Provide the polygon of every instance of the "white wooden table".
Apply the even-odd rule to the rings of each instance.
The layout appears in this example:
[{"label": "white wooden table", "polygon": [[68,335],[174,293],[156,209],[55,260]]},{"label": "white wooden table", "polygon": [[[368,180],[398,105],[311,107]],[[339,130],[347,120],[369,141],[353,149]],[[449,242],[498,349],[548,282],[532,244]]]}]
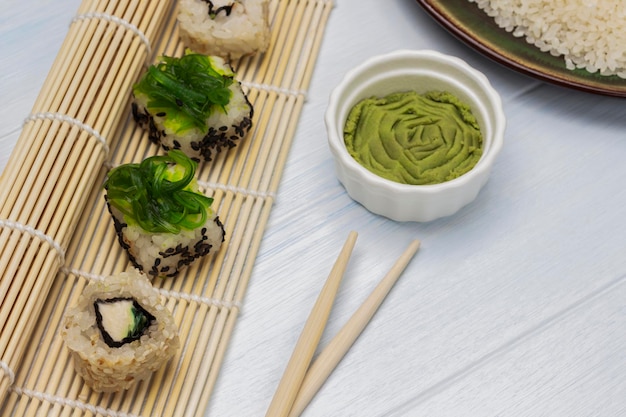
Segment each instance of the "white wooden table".
[{"label": "white wooden table", "polygon": [[[363,417],[430,416],[626,416],[626,115],[626,101],[548,85],[502,67],[465,46],[434,22],[413,0],[337,0],[329,22],[306,103],[244,304],[206,416],[263,416],[314,301],[350,229],[360,233],[322,344],[326,343],[343,324],[413,238],[421,239],[423,246],[368,327],[304,413],[304,417],[355,416]],[[336,179],[322,119],[330,92],[351,67],[374,55],[405,48],[435,50],[460,57],[486,74],[503,99],[507,118],[505,145],[489,180],[475,202],[451,217],[428,223],[397,223],[372,214],[351,200]],[[0,169],[4,166],[81,0],[47,1],[1,0],[0,5],[0,95],[4,105],[0,117]]]}]

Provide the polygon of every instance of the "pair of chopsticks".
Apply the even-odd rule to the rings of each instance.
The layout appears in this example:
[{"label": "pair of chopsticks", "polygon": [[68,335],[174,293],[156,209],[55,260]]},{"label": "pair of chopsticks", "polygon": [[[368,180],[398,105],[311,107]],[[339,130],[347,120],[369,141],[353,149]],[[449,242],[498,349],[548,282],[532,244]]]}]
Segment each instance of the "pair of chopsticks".
[{"label": "pair of chopsticks", "polygon": [[369,322],[380,305],[421,245],[418,240],[413,241],[368,297],[338,333],[311,364],[313,356],[327,322],[336,295],[357,238],[357,232],[351,231],[319,295],[307,320],[266,414],[266,417],[298,417],[306,407],[330,374]]}]

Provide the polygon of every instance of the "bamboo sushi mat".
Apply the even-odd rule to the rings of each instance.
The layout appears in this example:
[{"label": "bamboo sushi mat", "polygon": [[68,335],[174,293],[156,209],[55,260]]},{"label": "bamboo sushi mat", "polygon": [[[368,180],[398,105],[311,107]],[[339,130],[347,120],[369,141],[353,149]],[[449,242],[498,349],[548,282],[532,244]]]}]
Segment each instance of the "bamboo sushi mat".
[{"label": "bamboo sushi mat", "polygon": [[138,162],[162,151],[148,140],[146,133],[135,125],[130,114],[130,88],[147,66],[162,54],[180,56],[185,50],[178,38],[175,1],[123,0],[83,0],[70,28],[0,180],[0,416],[201,416],[205,413],[245,294],[304,101],[333,0],[270,0],[271,43],[268,52],[232,63],[254,109],[253,129],[236,147],[219,154],[213,161],[199,164],[197,175],[202,190],[211,197],[228,234],[220,250],[190,267],[176,279],[153,279],[179,327],[181,347],[174,359],[147,380],[122,393],[99,394],[90,390],[75,373],[59,332],[65,309],[75,303],[86,283],[131,268],[119,243],[104,200],[102,185],[108,168],[127,162]]}]

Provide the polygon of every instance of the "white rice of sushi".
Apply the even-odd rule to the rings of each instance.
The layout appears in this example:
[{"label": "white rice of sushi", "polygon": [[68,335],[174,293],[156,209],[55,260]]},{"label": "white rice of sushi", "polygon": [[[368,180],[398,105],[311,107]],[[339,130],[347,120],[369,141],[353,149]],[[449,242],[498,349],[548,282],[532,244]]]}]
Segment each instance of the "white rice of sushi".
[{"label": "white rice of sushi", "polygon": [[522,37],[542,51],[564,58],[566,67],[571,70],[584,69],[591,73],[596,73],[607,76],[616,75],[626,79],[626,8],[622,0],[468,0],[475,3],[490,16],[494,18],[498,26],[518,37]]},{"label": "white rice of sushi", "polygon": [[[174,356],[179,347],[178,330],[170,312],[163,303],[162,297],[145,276],[137,271],[129,271],[107,277],[101,281],[91,281],[85,288],[76,305],[68,309],[64,317],[64,327],[61,334],[71,354],[76,371],[93,390],[100,392],[115,392],[129,388],[139,381],[149,378],[152,373],[159,369]],[[118,297],[133,298],[148,312],[155,318],[145,333],[138,339],[118,347],[111,347],[106,344],[97,325],[94,302],[99,299],[110,299]]]},{"label": "white rice of sushi", "polygon": [[[181,38],[186,46],[195,52],[200,53],[219,56],[232,61],[246,55],[250,55],[266,51],[269,45],[271,33],[268,21],[269,7],[269,0],[216,0],[212,1],[202,0],[180,0],[178,19]],[[210,8],[216,10],[222,7],[231,8],[227,14],[226,9],[219,12],[212,19],[209,15]]]},{"label": "white rice of sushi", "polygon": [[[134,96],[135,116],[150,132],[149,136],[152,141],[161,145],[164,150],[179,149],[191,158],[197,161],[203,160],[210,161],[214,155],[220,152],[225,148],[230,148],[236,146],[236,142],[244,137],[252,126],[253,109],[238,80],[234,79],[228,89],[233,93],[225,110],[217,107],[207,119],[208,131],[195,128],[187,130],[183,133],[177,133],[173,130],[166,127],[165,122],[167,115],[159,116],[150,112],[148,106],[149,97],[143,94]],[[232,72],[230,66],[222,58],[212,55],[211,60],[216,67],[225,69],[226,74]]]},{"label": "white rice of sushi", "polygon": [[205,224],[193,230],[181,229],[179,233],[152,233],[145,231],[138,225],[129,225],[124,222],[122,213],[114,207],[109,205],[121,245],[125,248],[133,265],[151,277],[161,276],[166,277],[173,277],[178,275],[180,271],[199,258],[219,250],[224,239],[225,231],[214,210],[209,210]]}]

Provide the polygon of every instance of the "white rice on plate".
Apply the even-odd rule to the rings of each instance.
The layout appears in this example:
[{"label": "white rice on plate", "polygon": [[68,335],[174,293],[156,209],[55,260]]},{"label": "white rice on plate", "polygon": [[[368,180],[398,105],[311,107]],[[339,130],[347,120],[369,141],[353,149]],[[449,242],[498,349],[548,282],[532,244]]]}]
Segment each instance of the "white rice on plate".
[{"label": "white rice on plate", "polygon": [[622,0],[470,0],[494,19],[497,25],[517,37],[523,37],[542,51],[564,58],[567,70],[584,69],[591,73],[598,73],[606,76],[615,75],[626,79],[626,3]]}]

